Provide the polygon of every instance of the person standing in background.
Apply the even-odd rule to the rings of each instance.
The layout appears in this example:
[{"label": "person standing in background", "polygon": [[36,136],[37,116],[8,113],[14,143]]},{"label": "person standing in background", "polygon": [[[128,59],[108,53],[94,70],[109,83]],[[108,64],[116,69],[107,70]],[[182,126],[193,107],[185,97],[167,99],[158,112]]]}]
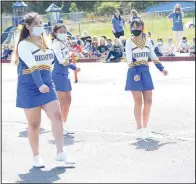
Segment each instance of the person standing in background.
[{"label": "person standing in background", "polygon": [[134,9],[132,10],[131,11],[131,16],[129,22],[130,25],[132,20],[133,21],[135,19],[142,19],[140,18],[142,17],[138,16],[138,12]]},{"label": "person standing in background", "polygon": [[181,38],[182,40],[183,34],[183,24],[182,19],[184,16],[184,12],[183,12],[181,7],[180,4],[176,4],[173,12],[171,13],[167,16],[169,20],[172,20],[173,22],[172,30],[174,31],[176,39],[176,45],[179,45]]},{"label": "person standing in background", "polygon": [[125,22],[123,18],[121,17],[120,12],[119,10],[115,10],[114,15],[112,19],[112,31],[115,37],[115,38],[119,38],[120,36],[124,36],[124,32]]}]

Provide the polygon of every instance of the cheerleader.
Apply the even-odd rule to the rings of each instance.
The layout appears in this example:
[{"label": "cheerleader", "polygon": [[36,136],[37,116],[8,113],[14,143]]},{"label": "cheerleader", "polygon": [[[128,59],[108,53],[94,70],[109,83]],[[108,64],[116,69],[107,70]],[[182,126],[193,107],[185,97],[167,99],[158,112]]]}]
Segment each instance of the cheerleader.
[{"label": "cheerleader", "polygon": [[28,122],[28,137],[29,141],[33,154],[33,166],[39,168],[44,167],[43,162],[39,154],[39,132],[41,120],[41,108],[45,111],[52,124],[52,131],[55,139],[57,151],[56,160],[59,161],[63,161],[67,163],[66,159],[66,155],[63,149],[64,142],[63,137],[63,123],[62,123],[60,106],[54,84],[53,83],[51,73],[51,66],[54,59],[54,53],[47,46],[46,40],[43,35],[44,28],[43,27],[43,20],[41,16],[36,13],[28,13],[24,18],[24,25],[21,31],[14,55],[14,60],[17,65],[18,78],[17,89],[16,107],[23,108]]},{"label": "cheerleader", "polygon": [[[71,102],[71,89],[72,91],[71,83],[69,78],[69,74],[68,70],[69,68],[78,72],[80,71],[80,68],[78,68],[74,65],[70,63],[69,62],[69,58],[71,55],[65,41],[66,35],[66,27],[62,24],[58,24],[54,27],[53,32],[53,40],[52,47],[56,57],[55,58],[54,67],[52,73],[52,78],[55,84],[56,90],[59,98],[61,109],[62,119],[64,123],[64,126],[67,119],[67,118]],[[64,129],[64,135],[65,135],[73,132],[69,132],[65,127]]]},{"label": "cheerleader", "polygon": [[[137,125],[137,129],[140,137],[144,135],[148,136],[149,131],[146,130],[149,118],[152,102],[152,91],[154,88],[149,68],[148,60],[152,60],[158,69],[166,76],[169,73],[164,68],[158,59],[154,52],[151,42],[143,32],[144,28],[144,24],[142,20],[138,19],[134,19],[131,23],[131,32],[133,36],[127,40],[126,45],[126,57],[128,64],[129,69],[128,69],[125,91],[131,91],[135,102],[134,111],[135,118]],[[141,132],[144,132],[144,134],[140,135]],[[142,109],[142,104],[143,105],[143,112]],[[143,97],[143,102],[141,101]]]}]

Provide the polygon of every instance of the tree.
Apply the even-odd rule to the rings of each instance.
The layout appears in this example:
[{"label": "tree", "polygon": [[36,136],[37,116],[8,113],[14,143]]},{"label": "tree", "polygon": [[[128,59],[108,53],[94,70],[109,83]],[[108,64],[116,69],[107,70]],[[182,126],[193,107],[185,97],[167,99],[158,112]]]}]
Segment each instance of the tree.
[{"label": "tree", "polygon": [[149,1],[143,1],[145,2],[140,1],[138,2],[133,2],[132,5],[132,9],[136,9],[139,13],[140,12],[144,11],[147,7],[155,5],[162,3],[163,2]]},{"label": "tree", "polygon": [[69,10],[71,12],[78,12],[77,4],[74,2],[72,2],[70,7]]},{"label": "tree", "polygon": [[8,1],[2,1],[1,3],[2,13],[12,13],[12,6],[14,2]]},{"label": "tree", "polygon": [[115,9],[119,9],[120,7],[120,2],[103,2],[100,4],[101,5],[97,7],[97,14],[101,16],[108,15],[106,16],[111,15],[114,13]]}]

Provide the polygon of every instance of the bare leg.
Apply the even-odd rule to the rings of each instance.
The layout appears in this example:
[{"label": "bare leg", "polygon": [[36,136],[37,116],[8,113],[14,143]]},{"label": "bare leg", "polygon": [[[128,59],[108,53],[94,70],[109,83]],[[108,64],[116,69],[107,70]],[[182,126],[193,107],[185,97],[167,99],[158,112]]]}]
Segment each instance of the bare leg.
[{"label": "bare leg", "polygon": [[42,106],[43,109],[46,113],[49,119],[51,120],[52,126],[53,135],[55,139],[56,143],[57,153],[63,152],[63,146],[64,142],[63,137],[63,125],[62,121],[60,108],[60,104],[58,100],[56,100]]},{"label": "bare leg", "polygon": [[28,138],[33,154],[33,156],[39,155],[39,135],[41,119],[41,107],[35,107],[37,108],[24,109],[25,114],[28,122]]},{"label": "bare leg", "polygon": [[63,122],[66,122],[67,120],[68,115],[71,102],[71,92],[57,92],[58,94],[59,99],[61,107],[61,111],[62,117]]},{"label": "bare leg", "polygon": [[138,129],[142,128],[141,123],[141,119],[142,103],[142,93],[139,91],[132,91],[132,93],[134,100],[135,104],[134,109],[134,113],[137,125],[137,129]]},{"label": "bare leg", "polygon": [[144,100],[143,116],[143,128],[146,128],[148,123],[149,118],[152,104],[152,90],[148,90],[150,91],[144,91],[142,92]]},{"label": "bare leg", "polygon": [[67,120],[68,115],[70,106],[71,104],[71,92],[66,92],[66,98],[65,103],[63,107],[62,116],[64,122],[68,121]]}]

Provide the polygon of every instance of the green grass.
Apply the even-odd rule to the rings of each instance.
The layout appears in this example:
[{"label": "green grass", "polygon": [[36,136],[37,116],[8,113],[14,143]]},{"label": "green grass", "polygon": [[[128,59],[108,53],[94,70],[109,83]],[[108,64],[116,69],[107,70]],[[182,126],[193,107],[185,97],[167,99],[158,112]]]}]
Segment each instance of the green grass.
[{"label": "green grass", "polygon": [[[161,38],[165,41],[163,42],[167,42],[168,37],[172,37],[174,40],[175,42],[175,36],[172,30],[172,22],[167,20],[167,19],[162,18],[162,19],[153,20],[153,21],[149,19],[144,19],[145,26],[148,32],[149,31],[150,31],[152,35],[152,39],[156,42],[157,38]],[[104,35],[113,39],[115,37],[114,36],[111,30],[111,23],[81,23],[80,27],[81,31],[81,33],[82,35],[84,31],[88,31],[91,36],[95,36],[99,37]],[[190,42],[191,44],[192,42],[192,38],[195,37],[195,30],[193,27],[192,29],[186,28],[184,27],[184,36],[186,36]],[[70,28],[71,28],[71,32],[74,34],[79,34],[79,28],[78,24],[74,24],[76,25],[71,25],[67,27]],[[130,25],[126,24],[125,35],[128,38],[130,35],[130,31],[129,26]],[[190,18],[184,18],[183,21],[184,24],[188,21],[193,20]]]},{"label": "green grass", "polygon": [[[175,41],[175,37],[173,32],[172,29],[172,22],[167,20],[167,19],[162,18],[158,19],[154,20],[156,19],[151,20],[149,17],[147,18],[144,17],[144,21],[147,31],[150,31],[152,35],[152,39],[156,42],[157,38],[161,38],[165,41],[163,42],[167,42],[167,38],[170,37],[174,38],[174,42]],[[111,23],[94,23],[88,22],[90,23],[81,23],[80,26],[81,34],[82,36],[84,31],[88,31],[91,36],[97,36],[98,38],[104,35],[105,36],[114,39],[114,36],[111,30]],[[195,30],[193,27],[192,29],[186,28],[184,26],[184,36],[186,36],[192,45],[192,38],[195,37]],[[68,27],[68,31],[69,29],[75,36],[75,34],[79,34],[79,25],[75,23],[76,24],[66,25]],[[126,23],[125,36],[128,38],[130,35],[129,25],[127,24]],[[183,21],[184,24],[188,21],[192,20],[192,18],[184,18]],[[7,28],[8,25],[3,25],[3,30]]]}]

